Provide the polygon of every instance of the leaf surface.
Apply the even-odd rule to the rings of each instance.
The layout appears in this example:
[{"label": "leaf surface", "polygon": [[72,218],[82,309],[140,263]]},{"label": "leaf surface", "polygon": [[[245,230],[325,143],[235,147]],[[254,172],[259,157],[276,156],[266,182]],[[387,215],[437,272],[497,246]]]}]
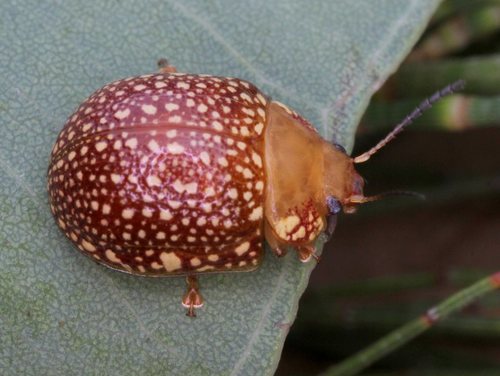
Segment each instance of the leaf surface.
[{"label": "leaf surface", "polygon": [[296,315],[299,300],[314,265],[301,265],[293,251],[279,260],[268,251],[263,265],[257,272],[207,276],[200,278],[206,304],[194,321],[185,316],[179,300],[185,289],[183,278],[149,279],[124,275],[96,265],[74,250],[51,219],[46,190],[46,173],[51,147],[66,119],[87,96],[106,83],[119,78],[154,71],[157,58],[167,57],[182,71],[241,77],[252,81],[272,97],[291,106],[315,124],[325,137],[351,148],[356,125],[374,91],[396,67],[415,42],[438,4],[438,0],[319,1],[293,0],[220,1],[46,0],[5,0],[0,3],[0,373],[4,375],[270,375],[275,371],[286,334]]}]

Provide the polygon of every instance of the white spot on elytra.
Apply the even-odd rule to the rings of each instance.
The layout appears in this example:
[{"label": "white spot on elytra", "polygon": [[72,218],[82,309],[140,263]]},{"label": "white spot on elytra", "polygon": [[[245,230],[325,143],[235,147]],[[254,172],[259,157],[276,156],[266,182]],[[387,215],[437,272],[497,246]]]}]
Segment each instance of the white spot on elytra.
[{"label": "white spot on elytra", "polygon": [[205,195],[206,197],[210,197],[215,195],[215,191],[213,187],[207,187],[205,190]]},{"label": "white spot on elytra", "polygon": [[151,115],[155,115],[157,111],[157,110],[156,106],[147,104],[143,104],[141,108],[144,113]]},{"label": "white spot on elytra", "polygon": [[213,121],[212,124],[215,130],[220,131],[222,131],[223,127],[221,123],[218,121]]},{"label": "white spot on elytra", "polygon": [[203,104],[198,105],[197,110],[198,112],[203,113],[207,111],[208,109],[208,108],[205,104],[201,103]]},{"label": "white spot on elytra", "polygon": [[168,111],[172,111],[177,110],[179,109],[179,105],[175,103],[168,103],[166,104],[165,105],[165,109]]},{"label": "white spot on elytra", "polygon": [[252,159],[255,164],[259,167],[262,167],[262,160],[260,156],[256,153],[253,153],[252,155]]},{"label": "white spot on elytra", "polygon": [[168,209],[160,209],[160,219],[168,221],[169,220],[173,217],[171,213]]},{"label": "white spot on elytra", "polygon": [[241,127],[240,132],[242,136],[249,136],[250,134],[250,133],[247,127],[246,126],[242,126],[244,127]]},{"label": "white spot on elytra", "polygon": [[216,254],[212,254],[207,257],[208,259],[208,260],[213,262],[218,261],[220,257],[218,257],[220,256]]},{"label": "white spot on elytra", "polygon": [[116,111],[114,114],[115,118],[120,119],[120,120],[125,118],[129,116],[130,114],[130,110],[129,108],[125,108],[127,109]]},{"label": "white spot on elytra", "polygon": [[134,209],[128,208],[124,209],[123,209],[122,213],[122,217],[125,219],[131,219],[134,215],[135,212]]},{"label": "white spot on elytra", "polygon": [[256,128],[254,128],[257,134],[259,135],[261,134],[264,127],[264,124],[263,123],[259,123],[254,127]]},{"label": "white spot on elytra", "polygon": [[177,209],[178,208],[181,206],[181,202],[179,201],[172,200],[168,200],[167,202],[169,206],[173,208],[173,209]]},{"label": "white spot on elytra", "polygon": [[168,122],[173,123],[180,123],[182,119],[180,116],[176,115],[175,116],[171,116],[168,118]]},{"label": "white spot on elytra", "polygon": [[97,143],[96,142],[95,147],[98,152],[102,152],[107,146],[107,142],[103,141],[101,141]]},{"label": "white spot on elytra", "polygon": [[103,214],[109,214],[111,211],[111,206],[109,204],[105,204],[102,206],[102,210]]},{"label": "white spot on elytra", "polygon": [[226,167],[228,166],[228,162],[226,158],[224,157],[220,157],[219,159],[218,157],[218,162],[221,166]]},{"label": "white spot on elytra", "polygon": [[252,101],[251,97],[247,94],[248,93],[242,92],[240,95],[241,98],[246,101],[251,102],[252,102]]},{"label": "white spot on elytra", "polygon": [[243,171],[243,176],[248,179],[250,179],[254,176],[252,172],[251,173],[250,169],[246,168]]},{"label": "white spot on elytra", "polygon": [[197,192],[197,183],[195,182],[184,184],[178,179],[172,185],[175,190],[180,193],[183,193],[185,190],[188,194],[192,194]]},{"label": "white spot on elytra", "polygon": [[151,140],[150,140],[148,144],[148,148],[153,152],[159,152],[161,150],[160,147],[157,142],[153,139]]},{"label": "white spot on elytra", "polygon": [[84,249],[90,252],[94,252],[96,249],[96,247],[92,244],[89,242],[85,240],[82,240],[81,244]]},{"label": "white spot on elytra", "polygon": [[262,207],[257,207],[256,209],[255,207],[249,216],[249,219],[252,221],[260,220],[262,217]]},{"label": "white spot on elytra", "polygon": [[157,186],[161,186],[161,181],[159,177],[155,175],[149,175],[146,179],[147,184],[151,187]]},{"label": "white spot on elytra", "polygon": [[181,154],[185,149],[183,146],[176,142],[172,143],[167,145],[167,149],[170,153],[175,154]]},{"label": "white spot on elytra", "polygon": [[204,164],[208,166],[210,163],[210,158],[207,152],[204,151],[200,153],[200,158]]},{"label": "white spot on elytra", "polygon": [[122,177],[118,174],[113,174],[115,173],[111,174],[111,180],[116,184],[120,182],[121,178]]},{"label": "white spot on elytra", "polygon": [[128,139],[125,143],[125,146],[131,149],[135,149],[137,146],[138,142],[136,138],[130,138],[132,139]]},{"label": "white spot on elytra", "polygon": [[179,81],[176,86],[178,87],[176,88],[184,89],[186,90],[190,88],[190,85],[187,83],[183,81]]},{"label": "white spot on elytra", "polygon": [[181,260],[175,253],[171,252],[162,252],[159,257],[163,264],[163,265],[167,272],[173,271],[181,268]]},{"label": "white spot on elytra", "polygon": [[241,244],[237,247],[236,246],[235,250],[234,250],[237,255],[240,256],[242,255],[249,250],[250,246],[250,244],[248,241]]},{"label": "white spot on elytra", "polygon": [[153,214],[153,210],[149,208],[143,208],[141,212],[141,213],[144,217],[151,218]]},{"label": "white spot on elytra", "polygon": [[238,196],[238,191],[234,188],[230,188],[228,192],[228,196],[232,199],[236,199]]},{"label": "white spot on elytra", "polygon": [[105,251],[105,256],[112,262],[117,263],[121,263],[121,261],[112,250],[109,249]]},{"label": "white spot on elytra", "polygon": [[190,262],[193,267],[197,267],[197,266],[201,265],[201,260],[199,258],[195,257],[191,259]]}]

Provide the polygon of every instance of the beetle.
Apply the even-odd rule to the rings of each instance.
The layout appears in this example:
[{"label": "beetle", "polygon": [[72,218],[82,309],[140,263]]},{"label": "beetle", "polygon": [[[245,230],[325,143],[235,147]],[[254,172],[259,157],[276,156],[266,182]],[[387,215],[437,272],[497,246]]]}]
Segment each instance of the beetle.
[{"label": "beetle", "polygon": [[375,147],[352,159],[342,147],[323,140],[309,122],[285,105],[272,100],[251,83],[240,79],[178,72],[162,59],[159,72],[115,81],[94,92],[69,118],[54,144],[48,171],[48,187],[51,210],[59,227],[83,254],[112,269],[143,276],[187,276],[187,291],[181,300],[189,316],[195,316],[195,310],[203,305],[196,275],[214,272],[247,271],[257,268],[262,261],[264,238],[277,255],[282,256],[288,247],[295,248],[302,263],[317,257],[313,243],[323,231],[332,234],[339,211],[353,212],[358,204],[375,200],[381,196],[363,196],[363,179],[354,168],[354,164],[366,161],[436,100],[460,88],[461,82],[448,86],[422,104]]}]

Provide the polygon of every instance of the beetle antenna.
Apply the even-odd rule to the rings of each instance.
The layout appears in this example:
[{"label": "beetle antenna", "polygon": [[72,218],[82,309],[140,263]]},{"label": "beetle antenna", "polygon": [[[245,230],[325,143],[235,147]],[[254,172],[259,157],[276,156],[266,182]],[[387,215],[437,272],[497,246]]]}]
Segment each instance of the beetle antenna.
[{"label": "beetle antenna", "polygon": [[352,159],[354,163],[362,163],[368,161],[370,157],[382,148],[393,139],[410,124],[423,114],[424,111],[432,107],[433,104],[445,96],[452,94],[463,89],[465,85],[465,80],[459,80],[451,84],[436,92],[431,96],[427,98],[399,123],[395,127],[387,136],[366,152]]},{"label": "beetle antenna", "polygon": [[374,201],[377,201],[384,198],[392,196],[409,196],[417,198],[421,200],[425,200],[425,195],[417,192],[410,191],[406,191],[392,190],[394,191],[389,191],[381,193],[376,195],[370,196],[354,196],[349,199],[349,204],[361,204]]}]

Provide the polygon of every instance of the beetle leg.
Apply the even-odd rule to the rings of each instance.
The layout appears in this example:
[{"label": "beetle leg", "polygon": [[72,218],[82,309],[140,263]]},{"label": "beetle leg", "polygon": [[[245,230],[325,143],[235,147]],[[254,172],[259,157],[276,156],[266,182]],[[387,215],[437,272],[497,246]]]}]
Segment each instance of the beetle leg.
[{"label": "beetle leg", "polygon": [[279,257],[286,255],[287,251],[286,247],[281,245],[278,239],[275,235],[271,227],[267,221],[266,222],[264,227],[265,238],[270,247],[275,254]]},{"label": "beetle leg", "polygon": [[314,246],[312,245],[305,245],[303,246],[298,246],[297,248],[298,254],[300,261],[304,263],[308,262],[313,258],[315,259],[318,264],[320,260],[320,257],[316,254],[316,250]]},{"label": "beetle leg", "polygon": [[174,66],[170,65],[169,61],[167,59],[163,58],[160,58],[157,63],[160,73],[175,73],[178,71],[177,70]]},{"label": "beetle leg", "polygon": [[187,286],[188,284],[187,292],[184,296],[182,300],[182,304],[187,310],[186,315],[190,317],[196,317],[195,309],[203,307],[203,299],[199,291],[199,287],[197,277],[189,274],[186,278]]}]

